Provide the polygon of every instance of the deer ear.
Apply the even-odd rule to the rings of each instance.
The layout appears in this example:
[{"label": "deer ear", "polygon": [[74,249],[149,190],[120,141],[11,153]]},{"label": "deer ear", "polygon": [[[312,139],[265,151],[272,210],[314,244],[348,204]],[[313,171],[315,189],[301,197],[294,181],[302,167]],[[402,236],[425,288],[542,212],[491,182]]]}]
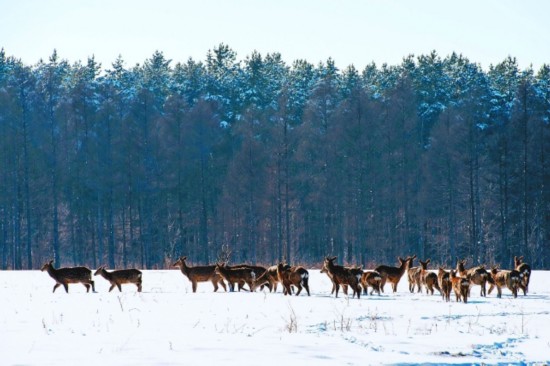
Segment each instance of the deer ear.
[{"label": "deer ear", "polygon": [[52,263],[53,265],[54,260],[53,259],[49,261],[50,266]]},{"label": "deer ear", "polygon": [[428,264],[432,261],[429,259],[428,259],[426,260],[426,264]]}]

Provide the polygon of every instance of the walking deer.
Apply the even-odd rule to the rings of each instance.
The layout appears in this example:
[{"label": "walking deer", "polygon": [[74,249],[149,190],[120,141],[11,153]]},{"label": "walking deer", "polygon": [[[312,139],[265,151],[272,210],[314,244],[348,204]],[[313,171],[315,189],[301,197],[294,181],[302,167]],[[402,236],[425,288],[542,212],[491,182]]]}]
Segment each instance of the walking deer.
[{"label": "walking deer", "polygon": [[430,262],[430,258],[425,261],[419,261],[421,266],[421,282],[426,288],[426,293],[433,295],[434,293],[434,288],[438,290],[440,293],[442,292],[438,282],[437,274],[433,272],[427,271],[427,267]]},{"label": "walking deer", "polygon": [[215,293],[218,289],[218,284],[222,286],[226,292],[227,290],[226,286],[221,276],[215,272],[215,265],[200,266],[196,266],[192,267],[187,266],[186,261],[187,257],[185,256],[179,258],[171,267],[179,267],[181,271],[189,280],[192,284],[192,288],[193,292],[196,292],[198,282],[204,282],[209,281],[213,283]]},{"label": "walking deer", "polygon": [[101,266],[95,271],[94,276],[100,275],[108,281],[109,281],[111,285],[109,289],[109,293],[113,290],[116,285],[120,292],[122,291],[121,284],[136,284],[138,293],[142,291],[142,272],[136,269],[128,269],[116,270],[109,272],[104,268],[107,266]]},{"label": "walking deer", "polygon": [[450,277],[452,287],[454,291],[456,298],[457,303],[461,301],[467,303],[468,294],[469,294],[470,281],[465,277],[457,276],[457,270],[451,270]]},{"label": "walking deer", "polygon": [[302,287],[306,289],[308,296],[310,296],[309,283],[308,285],[309,277],[309,273],[304,267],[298,266],[289,267],[285,264],[281,262],[277,266],[277,273],[279,280],[283,286],[283,291],[284,295],[291,295],[292,291],[291,286],[294,286],[298,288],[298,290],[295,295],[298,296],[302,290]]},{"label": "walking deer", "polygon": [[450,295],[452,288],[451,280],[450,277],[450,273],[446,271],[441,267],[439,267],[438,276],[437,274],[439,287],[441,288],[441,292],[443,299],[447,302],[451,301],[450,300]]},{"label": "walking deer", "polygon": [[230,267],[225,265],[225,263],[218,263],[215,267],[215,272],[223,278],[227,282],[229,286],[230,292],[234,292],[234,284],[237,283],[239,287],[239,291],[243,286],[241,285],[247,284],[251,292],[253,291],[253,283],[256,278],[256,273],[254,269],[245,267]]},{"label": "walking deer", "polygon": [[485,297],[486,295],[486,284],[489,278],[489,274],[486,270],[484,266],[479,266],[471,268],[466,271],[465,266],[466,260],[459,260],[457,257],[457,264],[456,269],[460,276],[468,278],[470,281],[470,286],[477,285],[481,286],[480,296]]},{"label": "walking deer", "polygon": [[363,294],[366,295],[368,294],[368,287],[372,287],[370,294],[371,296],[375,290],[380,297],[381,290],[380,292],[380,288],[382,277],[379,272],[372,270],[367,270],[362,273],[361,278],[361,285],[363,288]]},{"label": "walking deer", "polygon": [[381,288],[382,292],[384,292],[384,287],[387,280],[392,284],[393,293],[397,291],[397,286],[401,278],[412,262],[416,257],[416,255],[405,259],[398,257],[400,263],[400,267],[394,267],[385,265],[381,265],[375,268],[376,271],[380,273],[382,277]]},{"label": "walking deer", "polygon": [[59,286],[63,285],[64,289],[68,294],[68,284],[75,283],[82,283],[86,288],[88,293],[91,287],[93,292],[95,292],[95,287],[94,282],[91,275],[91,270],[85,267],[70,267],[55,269],[53,265],[53,260],[48,261],[50,262],[45,263],[41,269],[41,271],[47,271],[50,276],[56,281],[56,283],[53,288],[53,293]]},{"label": "walking deer", "polygon": [[362,269],[358,268],[348,268],[339,265],[335,265],[334,262],[337,257],[326,257],[323,264],[323,269],[331,279],[333,283],[333,288],[336,293],[335,297],[338,297],[339,285],[345,286],[349,286],[353,291],[352,299],[356,294],[358,299],[360,298],[361,289],[359,285],[361,283]]},{"label": "walking deer", "polygon": [[494,265],[491,270],[491,275],[494,282],[490,286],[488,292],[491,293],[494,287],[497,287],[497,297],[501,299],[502,292],[501,287],[507,287],[512,293],[514,298],[517,298],[517,295],[520,283],[520,273],[516,270],[500,270]]},{"label": "walking deer", "polygon": [[519,287],[523,292],[525,297],[526,293],[527,295],[531,272],[531,268],[528,264],[524,263],[523,262],[523,256],[518,257],[514,256],[514,260],[515,270],[517,270],[520,274],[520,282]]}]

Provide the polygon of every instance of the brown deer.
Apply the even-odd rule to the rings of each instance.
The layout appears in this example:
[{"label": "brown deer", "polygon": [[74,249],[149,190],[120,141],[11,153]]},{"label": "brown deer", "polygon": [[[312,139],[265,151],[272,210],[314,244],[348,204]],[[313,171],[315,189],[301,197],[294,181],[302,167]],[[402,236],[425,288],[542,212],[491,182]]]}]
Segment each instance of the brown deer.
[{"label": "brown deer", "polygon": [[193,292],[196,292],[198,282],[202,282],[211,281],[214,287],[214,292],[218,291],[218,284],[222,286],[226,292],[227,290],[226,286],[221,276],[215,272],[215,265],[200,266],[196,266],[192,267],[187,266],[186,261],[187,257],[185,256],[178,259],[171,267],[179,267],[181,271],[189,280],[192,284],[192,288]]},{"label": "brown deer", "polygon": [[223,278],[227,282],[229,286],[230,292],[234,292],[234,284],[237,283],[239,284],[239,290],[243,288],[242,284],[247,284],[251,292],[253,291],[253,283],[256,278],[256,273],[254,269],[245,267],[230,267],[225,265],[225,263],[218,263],[215,267],[215,272]]},{"label": "brown deer", "polygon": [[[320,271],[320,273],[326,273],[327,275],[330,279],[332,283],[332,285],[331,296],[335,291],[337,286],[334,281],[331,274],[328,273],[326,266],[323,265]],[[342,286],[342,290],[346,296],[348,293],[348,285],[346,284],[339,284]],[[359,271],[362,269],[359,267],[353,266],[355,267],[343,267],[351,270],[355,271]],[[330,257],[335,259],[337,258],[335,257]]]},{"label": "brown deer", "polygon": [[470,281],[465,277],[457,276],[457,270],[451,270],[450,275],[451,285],[454,291],[456,298],[457,303],[461,301],[467,303],[468,294],[469,294]]},{"label": "brown deer", "polygon": [[[277,273],[277,266],[275,265],[267,268],[265,272],[261,276],[257,277],[254,283],[254,291],[259,285],[261,288],[265,285],[267,286],[270,292],[276,292],[279,281]],[[290,269],[290,266],[286,265],[289,267],[286,269]]]},{"label": "brown deer", "polygon": [[401,278],[412,262],[416,257],[416,255],[405,259],[398,257],[400,263],[400,267],[394,267],[385,265],[381,265],[375,268],[376,271],[380,273],[382,277],[381,288],[382,292],[384,292],[384,287],[387,280],[392,284],[393,293],[397,291],[397,286]]},{"label": "brown deer", "polygon": [[291,286],[294,286],[298,288],[298,290],[295,295],[298,296],[302,290],[302,287],[306,289],[308,296],[310,296],[309,283],[309,274],[307,270],[303,267],[299,266],[293,266],[289,268],[286,264],[280,262],[277,266],[277,273],[279,280],[283,286],[283,291],[284,295],[291,295],[292,291]]},{"label": "brown deer", "polygon": [[121,284],[136,284],[138,293],[142,291],[142,272],[136,269],[128,269],[116,270],[109,272],[104,268],[107,266],[101,266],[95,271],[94,276],[100,275],[110,282],[111,285],[109,289],[109,293],[113,290],[116,285],[120,292],[122,291]]},{"label": "brown deer", "polygon": [[422,283],[421,279],[422,269],[420,266],[418,266],[410,268],[407,270],[409,286],[409,291],[414,294],[415,288],[416,286],[417,288],[417,292],[422,292]]},{"label": "brown deer", "polygon": [[436,273],[428,271],[427,267],[430,262],[430,258],[425,261],[419,261],[421,266],[421,282],[426,288],[426,293],[433,295],[434,293],[434,288],[438,290],[441,294],[441,289],[438,282],[438,278]]},{"label": "brown deer", "polygon": [[382,277],[377,271],[371,270],[365,270],[361,276],[361,285],[363,288],[363,294],[366,295],[368,294],[368,287],[372,287],[370,294],[371,296],[375,290],[380,297],[381,290],[380,292],[380,288]]},{"label": "brown deer", "polygon": [[501,287],[507,287],[512,293],[514,298],[517,298],[518,289],[521,281],[520,277],[520,273],[516,270],[500,270],[494,265],[491,270],[491,275],[494,282],[490,286],[488,292],[491,293],[494,287],[497,287],[497,297],[501,299],[502,292]]},{"label": "brown deer", "polygon": [[[223,262],[218,262],[220,263],[224,263],[226,268],[229,269],[244,269],[253,270],[255,275],[255,279],[257,279],[266,272],[266,268],[262,266],[251,265],[247,264],[228,265]],[[244,290],[247,291],[247,290],[243,288],[246,283],[244,280],[242,281],[237,282],[238,287],[238,291]],[[231,292],[235,289],[231,290],[231,286],[235,286],[233,285],[235,284],[231,283],[229,284]],[[263,289],[263,285],[262,284],[261,289]]]},{"label": "brown deer", "polygon": [[48,261],[50,262],[45,263],[41,269],[41,271],[47,271],[50,276],[56,281],[56,283],[53,288],[53,293],[59,286],[63,285],[64,289],[68,294],[68,284],[75,283],[82,283],[86,288],[88,293],[91,286],[93,292],[95,292],[95,287],[94,282],[91,275],[91,270],[85,267],[70,267],[55,269],[53,265],[53,260]]},{"label": "brown deer", "polygon": [[518,257],[514,256],[514,262],[515,270],[517,270],[520,274],[520,282],[519,287],[523,292],[525,297],[526,293],[527,295],[529,283],[531,275],[531,268],[528,264],[524,263],[523,262],[523,256]]},{"label": "brown deer", "polygon": [[356,267],[350,268],[333,264],[337,257],[326,257],[323,264],[323,268],[327,274],[333,282],[333,288],[336,294],[335,297],[337,297],[340,285],[345,286],[349,286],[353,291],[352,299],[356,294],[358,299],[360,298],[361,288],[360,289],[361,277],[363,272],[362,269]]},{"label": "brown deer", "polygon": [[466,260],[459,260],[457,257],[457,264],[456,269],[458,273],[461,277],[467,277],[470,281],[470,286],[477,285],[481,286],[480,296],[485,297],[486,295],[486,284],[489,278],[489,274],[486,270],[484,266],[479,266],[471,268],[466,271],[465,266]]},{"label": "brown deer", "polygon": [[439,287],[440,287],[442,296],[445,301],[448,302],[450,301],[450,295],[452,288],[451,280],[450,277],[450,273],[446,271],[441,267],[439,267],[438,276],[437,274]]}]

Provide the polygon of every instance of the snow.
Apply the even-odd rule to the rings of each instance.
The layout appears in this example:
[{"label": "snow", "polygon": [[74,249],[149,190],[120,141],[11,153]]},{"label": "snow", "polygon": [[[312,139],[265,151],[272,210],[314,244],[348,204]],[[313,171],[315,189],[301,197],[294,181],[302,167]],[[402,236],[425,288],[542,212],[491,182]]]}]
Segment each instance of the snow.
[{"label": "snow", "polygon": [[502,299],[496,298],[496,290],[486,298],[479,297],[479,287],[473,287],[469,304],[452,302],[444,303],[439,295],[409,294],[406,276],[400,281],[397,293],[393,294],[389,283],[382,295],[362,296],[360,300],[340,294],[337,299],[329,294],[332,286],[327,276],[312,269],[310,273],[311,296],[284,296],[279,285],[278,292],[226,293],[221,289],[215,294],[211,283],[199,283],[197,294],[192,292],[190,283],[179,270],[144,271],[143,293],[137,293],[135,285],[123,285],[122,291],[107,292],[110,284],[100,276],[94,277],[97,293],[86,293],[84,286],[77,284],[69,285],[69,295],[60,287],[52,294],[54,282],[45,271],[0,271],[0,350],[3,365],[189,365],[222,362],[226,365],[358,365],[381,364],[444,364],[547,363],[550,359],[550,291],[546,286],[550,281],[550,271],[533,271],[529,295],[514,299],[509,291],[504,290]]}]

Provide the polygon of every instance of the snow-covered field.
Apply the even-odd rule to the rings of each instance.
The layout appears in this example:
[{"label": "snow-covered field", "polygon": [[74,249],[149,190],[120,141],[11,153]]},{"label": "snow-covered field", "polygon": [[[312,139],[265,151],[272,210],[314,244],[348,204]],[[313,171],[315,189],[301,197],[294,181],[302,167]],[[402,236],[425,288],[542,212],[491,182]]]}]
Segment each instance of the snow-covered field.
[{"label": "snow-covered field", "polygon": [[534,271],[529,294],[514,299],[508,290],[504,290],[502,299],[496,298],[496,291],[486,298],[479,297],[479,287],[474,287],[469,304],[452,302],[447,304],[437,295],[409,294],[406,276],[402,278],[396,295],[387,284],[385,294],[351,299],[342,294],[337,298],[330,296],[331,284],[328,278],[317,270],[310,270],[311,298],[304,293],[297,297],[283,296],[280,286],[278,292],[235,293],[213,292],[212,283],[199,283],[198,293],[192,293],[190,283],[179,270],[144,271],[143,293],[137,293],[134,285],[123,285],[123,292],[107,292],[109,285],[103,278],[95,277],[97,293],[86,293],[83,285],[70,285],[67,295],[61,286],[52,294],[54,282],[45,271],[0,271],[0,365],[209,365],[220,361],[225,365],[344,365],[395,364],[496,364],[527,363],[546,364],[550,359],[550,271]]}]

